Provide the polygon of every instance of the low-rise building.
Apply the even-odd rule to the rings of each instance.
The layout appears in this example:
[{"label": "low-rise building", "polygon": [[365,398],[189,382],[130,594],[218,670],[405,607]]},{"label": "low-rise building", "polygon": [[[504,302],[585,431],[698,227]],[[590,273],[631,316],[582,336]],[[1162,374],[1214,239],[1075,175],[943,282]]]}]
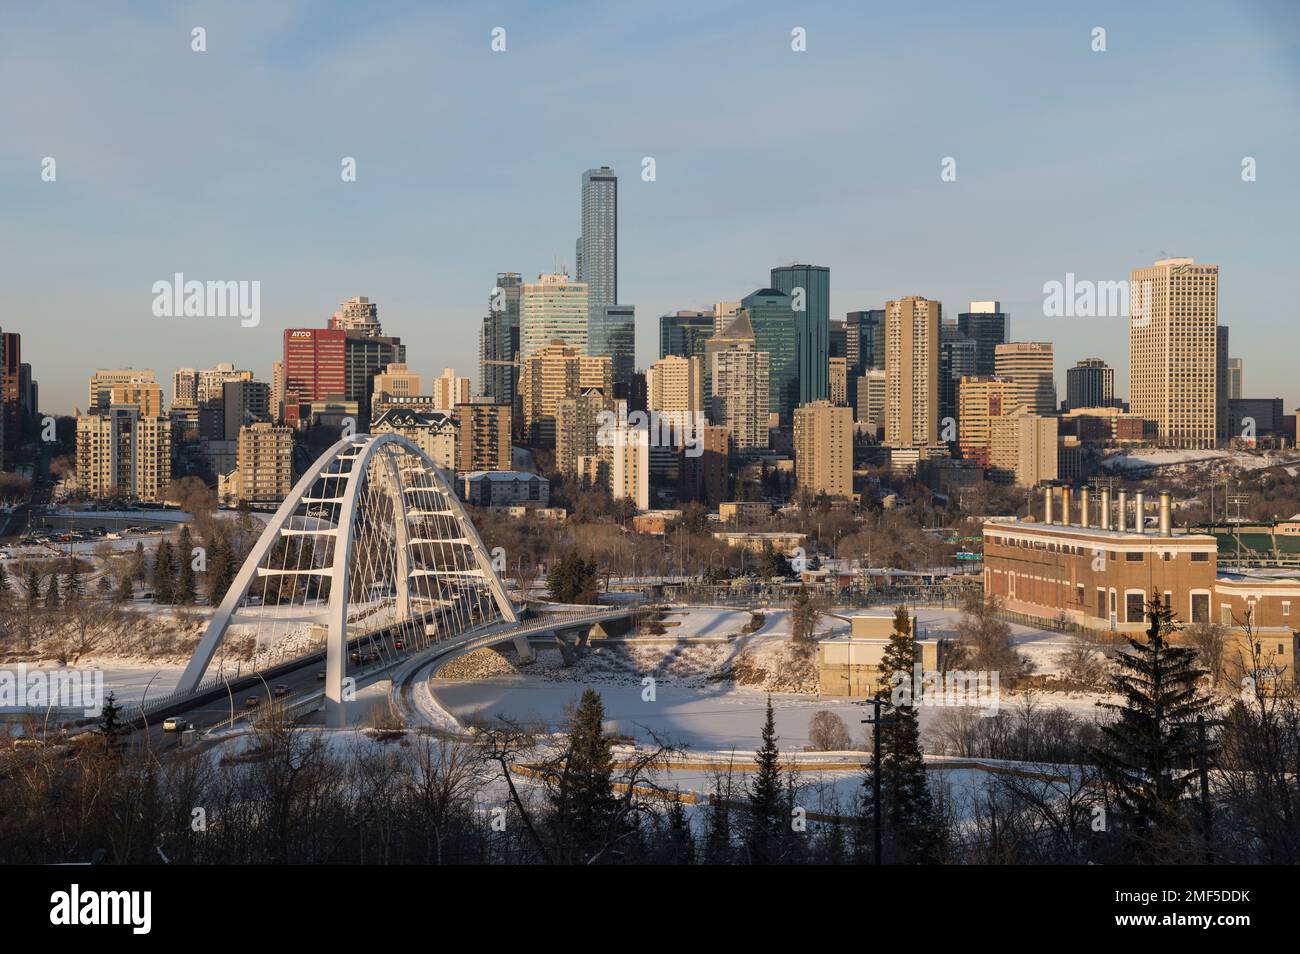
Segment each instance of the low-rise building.
[{"label": "low-rise building", "polygon": [[461,475],[458,481],[462,499],[469,504],[482,507],[507,507],[519,505],[545,507],[549,504],[549,480],[537,474],[515,471],[476,471]]}]

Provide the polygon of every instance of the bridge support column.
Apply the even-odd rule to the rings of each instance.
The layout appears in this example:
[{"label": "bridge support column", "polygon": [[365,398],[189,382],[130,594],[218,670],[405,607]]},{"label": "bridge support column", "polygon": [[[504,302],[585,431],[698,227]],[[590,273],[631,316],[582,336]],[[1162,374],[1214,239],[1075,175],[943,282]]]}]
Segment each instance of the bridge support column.
[{"label": "bridge support column", "polygon": [[514,637],[513,641],[518,657],[521,662],[531,662],[535,660],[535,654],[527,636],[525,634]]}]

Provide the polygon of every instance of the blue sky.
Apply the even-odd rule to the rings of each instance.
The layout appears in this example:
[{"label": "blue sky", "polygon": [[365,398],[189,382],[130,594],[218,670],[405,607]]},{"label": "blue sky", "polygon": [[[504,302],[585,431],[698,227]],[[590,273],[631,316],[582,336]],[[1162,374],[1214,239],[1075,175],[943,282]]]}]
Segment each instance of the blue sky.
[{"label": "blue sky", "polygon": [[[1300,239],[1300,4],[1288,3],[1035,3],[332,4],[5,4],[0,14],[0,260],[7,302],[0,328],[20,331],[49,412],[85,404],[85,380],[95,367],[150,366],[168,383],[173,368],[229,361],[268,376],[285,327],[321,325],[343,298],[368,294],[418,370],[432,376],[448,364],[477,378],[477,327],[497,270],[534,275],[572,262],[581,171],[607,163],[620,173],[620,299],[638,307],[638,364],[656,358],[658,314],[742,296],[766,283],[770,266],[798,260],[831,266],[832,316],[912,293],[939,299],[952,317],[971,299],[999,298],[1011,312],[1015,339],[1055,341],[1058,379],[1076,359],[1098,355],[1112,363],[1126,392],[1127,340],[1123,319],[1044,319],[1041,286],[1066,275],[1113,281],[1162,256],[1184,255],[1221,265],[1220,319],[1231,327],[1232,355],[1245,358],[1247,393],[1300,404],[1295,326]],[[151,315],[152,284],[180,270],[189,278],[262,282],[262,323],[255,329],[222,319],[166,320]],[[341,157],[357,158],[358,182],[340,181]],[[1257,159],[1258,182],[1241,182],[1241,157]],[[957,159],[957,182],[940,182],[942,157]],[[193,26],[207,29],[207,53],[190,51]],[[41,182],[42,157],[57,159],[58,181]],[[1107,52],[1090,51],[1093,27],[1107,29]],[[790,30],[807,30],[807,52],[790,51]],[[506,28],[507,52],[490,51],[494,26]],[[657,181],[640,180],[642,157],[655,157]]]}]

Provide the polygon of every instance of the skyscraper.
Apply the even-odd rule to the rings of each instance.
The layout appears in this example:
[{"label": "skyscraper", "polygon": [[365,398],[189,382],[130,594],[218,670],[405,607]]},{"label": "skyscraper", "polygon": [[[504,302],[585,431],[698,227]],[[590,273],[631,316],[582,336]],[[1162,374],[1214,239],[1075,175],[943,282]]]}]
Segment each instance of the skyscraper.
[{"label": "skyscraper", "polygon": [[1129,399],[1131,412],[1156,422],[1159,441],[1170,447],[1213,448],[1217,438],[1217,309],[1218,265],[1196,264],[1192,258],[1172,258],[1155,262],[1152,267],[1132,270],[1130,282],[1130,340]]},{"label": "skyscraper", "polygon": [[885,369],[885,313],[883,309],[850,312],[846,314],[845,325],[846,334],[845,355],[849,363],[849,372],[852,377],[855,370],[860,374],[872,368]]},{"label": "skyscraper", "polygon": [[942,316],[940,303],[920,296],[911,296],[887,302],[885,335],[886,355],[886,442],[891,448],[923,449],[937,446],[938,437],[938,406],[939,338]]},{"label": "skyscraper", "polygon": [[1243,396],[1244,372],[1243,358],[1228,358],[1228,383],[1229,389],[1228,400],[1240,400]]},{"label": "skyscraper", "polygon": [[677,412],[695,414],[704,412],[703,360],[700,356],[684,357],[674,355],[663,358],[653,363],[646,371],[649,410]]},{"label": "skyscraper", "polygon": [[610,357],[614,382],[614,396],[626,399],[634,369],[635,331],[635,310],[633,305],[607,304],[595,311],[589,310],[592,320],[589,326],[589,337],[587,353],[594,356]]},{"label": "skyscraper", "polygon": [[797,340],[798,336],[796,315],[791,306],[790,296],[779,289],[764,287],[743,298],[742,307],[755,337],[757,351],[768,354],[769,369],[769,411],[780,415],[781,422],[789,424],[799,396]]},{"label": "skyscraper", "polygon": [[959,423],[959,384],[962,377],[974,374],[977,356],[977,342],[961,333],[956,323],[944,321],[940,329],[939,408],[940,424],[947,418]]},{"label": "skyscraper", "polygon": [[766,449],[768,445],[769,385],[769,354],[756,349],[756,338],[746,310],[742,309],[732,323],[719,335],[714,336],[706,346],[707,373],[705,390],[708,396],[710,422],[727,427],[733,451],[739,453]]},{"label": "skyscraper", "polygon": [[1074,367],[1067,369],[1067,404],[1070,409],[1101,407],[1110,407],[1114,405],[1114,370],[1098,358],[1088,358],[1078,361]]},{"label": "skyscraper", "polygon": [[604,166],[583,172],[581,182],[581,234],[579,242],[580,260],[580,280],[586,283],[589,295],[588,304],[593,319],[598,319],[604,307],[618,303],[617,200],[617,178],[611,167]]},{"label": "skyscraper", "polygon": [[520,367],[531,356],[557,339],[575,347],[583,354],[587,354],[589,327],[589,292],[587,283],[572,280],[566,273],[539,275],[537,282],[523,283],[520,307]]},{"label": "skyscraper", "polygon": [[973,373],[980,376],[992,376],[995,372],[995,351],[998,344],[1006,343],[1009,338],[1009,316],[1001,310],[1000,301],[970,301],[967,312],[957,314],[958,330],[966,337],[976,342],[976,364]]},{"label": "skyscraper", "polygon": [[468,378],[457,376],[454,368],[445,368],[442,374],[433,380],[433,389],[434,405],[436,409],[443,410],[450,412],[457,404],[468,403],[470,396],[470,383]]},{"label": "skyscraper", "polygon": [[1220,324],[1216,328],[1216,438],[1223,439],[1229,437],[1229,423],[1228,425],[1230,380],[1229,367],[1229,330],[1227,326]]},{"label": "skyscraper", "polygon": [[658,357],[663,358],[672,355],[687,357],[704,354],[704,343],[722,328],[717,326],[715,313],[696,310],[680,310],[674,314],[661,316],[659,320],[660,344]]},{"label": "skyscraper", "polygon": [[1031,414],[1048,415],[1057,412],[1056,401],[1053,346],[1051,342],[1012,342],[995,346],[995,375],[1013,382],[1012,395],[1013,406],[1025,406]]},{"label": "skyscraper", "polygon": [[517,394],[520,311],[522,280],[518,273],[504,272],[496,274],[496,283],[489,298],[488,310],[482,321],[480,336],[479,392],[491,398],[494,402],[514,405]]},{"label": "skyscraper", "polygon": [[797,404],[826,400],[829,394],[828,361],[830,353],[829,304],[829,267],[804,264],[771,268],[771,286],[789,295],[796,322]]}]

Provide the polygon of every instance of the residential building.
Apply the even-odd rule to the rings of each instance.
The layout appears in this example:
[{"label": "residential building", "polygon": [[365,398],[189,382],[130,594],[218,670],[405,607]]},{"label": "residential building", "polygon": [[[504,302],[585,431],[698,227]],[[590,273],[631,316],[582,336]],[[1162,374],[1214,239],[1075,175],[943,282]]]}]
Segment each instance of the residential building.
[{"label": "residential building", "polygon": [[800,493],[815,496],[823,494],[833,497],[851,498],[853,491],[853,414],[849,408],[835,405],[828,401],[816,401],[796,408],[793,424],[793,435],[797,485]]},{"label": "residential building", "polygon": [[466,377],[458,377],[453,368],[445,368],[441,376],[433,380],[433,395],[439,409],[449,410],[458,404],[467,403],[470,399],[470,380]]},{"label": "residential building", "polygon": [[593,388],[612,396],[612,369],[609,357],[585,355],[577,346],[557,340],[541,348],[526,358],[521,369],[520,388],[524,419],[524,432],[531,443],[553,446],[555,439],[555,417],[557,404],[561,399],[575,397]]},{"label": "residential building", "polygon": [[76,418],[76,476],[79,489],[92,496],[125,496],[145,501],[162,501],[171,480],[171,422],[165,417],[143,417],[137,405],[127,404],[94,409]]},{"label": "residential building", "polygon": [[942,316],[940,303],[920,296],[910,296],[903,299],[888,301],[886,307],[886,443],[893,448],[928,448],[936,446],[938,441],[938,410],[939,338]]},{"label": "residential building", "polygon": [[389,407],[371,425],[370,432],[374,434],[395,433],[407,438],[424,452],[436,466],[447,471],[454,471],[457,467],[457,453],[459,441],[459,427],[449,411],[441,410],[423,410],[401,407]]},{"label": "residential building", "polygon": [[1018,486],[1033,487],[1042,482],[1058,480],[1058,423],[1056,418],[1032,414],[1024,406],[1016,406],[1012,411],[990,419],[990,442],[989,465],[995,476],[1013,481]]},{"label": "residential building", "polygon": [[513,406],[480,398],[456,405],[453,414],[458,430],[457,466],[459,470],[509,470],[512,466],[512,432]]},{"label": "residential building", "polygon": [[485,507],[531,506],[545,509],[549,503],[549,481],[544,477],[533,473],[505,470],[475,471],[459,475],[458,482],[462,499],[471,505]]},{"label": "residential building", "polygon": [[278,504],[291,492],[293,485],[293,432],[291,428],[264,421],[240,427],[238,431],[237,461],[238,479],[238,500],[245,500],[255,504]]}]

